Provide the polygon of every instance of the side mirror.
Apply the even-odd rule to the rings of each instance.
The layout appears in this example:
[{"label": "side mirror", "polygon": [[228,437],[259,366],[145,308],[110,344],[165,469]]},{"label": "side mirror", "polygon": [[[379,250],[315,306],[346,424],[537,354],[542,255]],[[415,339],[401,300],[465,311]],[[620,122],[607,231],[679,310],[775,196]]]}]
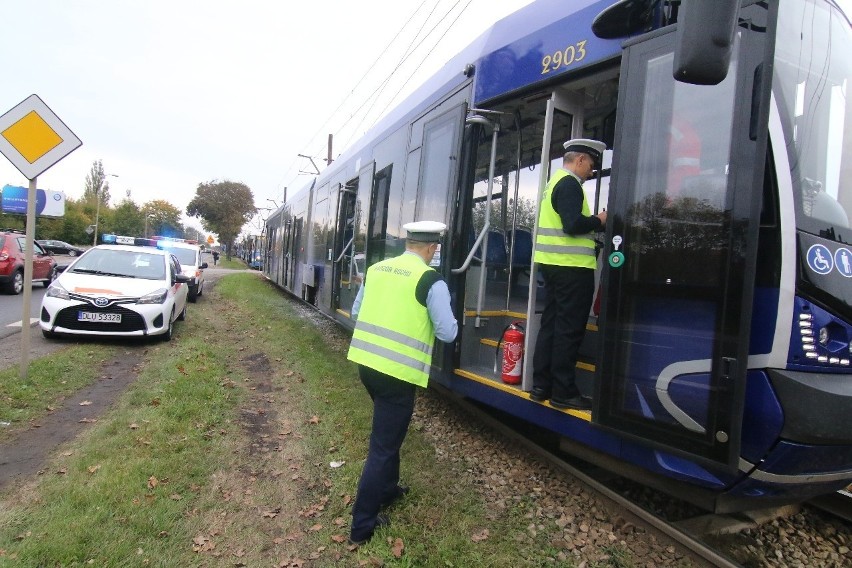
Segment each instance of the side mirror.
[{"label": "side mirror", "polygon": [[715,0],[711,2],[704,0],[682,0],[679,10],[676,34],[676,46],[674,55],[673,76],[676,81],[701,85],[715,85],[723,81],[727,75],[733,49],[734,35],[738,19],[739,0]]},{"label": "side mirror", "polygon": [[208,263],[204,261],[200,267],[201,269],[205,269],[208,268]]}]

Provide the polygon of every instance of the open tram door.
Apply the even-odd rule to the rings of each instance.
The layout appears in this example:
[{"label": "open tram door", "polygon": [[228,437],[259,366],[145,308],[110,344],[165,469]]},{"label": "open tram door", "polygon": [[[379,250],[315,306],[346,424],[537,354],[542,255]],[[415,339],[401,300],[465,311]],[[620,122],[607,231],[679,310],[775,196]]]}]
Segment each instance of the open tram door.
[{"label": "open tram door", "polygon": [[[536,242],[542,197],[547,183],[555,168],[561,167],[564,150],[563,144],[566,140],[583,137],[584,109],[581,95],[575,92],[559,90],[554,90],[546,104],[540,160],[540,166],[537,181],[538,185],[534,217],[535,225],[531,242]],[[540,326],[543,303],[539,297],[539,287],[533,284],[538,283],[538,264],[533,264],[530,276],[530,282],[527,306],[526,329],[524,351],[528,356],[524,357],[523,382],[523,389],[528,391],[532,388],[533,374],[533,355]]]},{"label": "open tram door", "polygon": [[603,253],[606,261],[602,274],[604,294],[600,325],[602,338],[595,392],[594,422],[665,451],[656,455],[660,461],[675,459],[668,453],[735,470],[739,459],[760,213],[766,150],[767,112],[772,69],[768,48],[776,4],[754,3],[740,10],[728,76],[717,85],[693,85],[673,80],[676,33],[661,31],[627,42],[622,61],[613,168],[609,197],[609,219]]},{"label": "open tram door", "polygon": [[349,318],[366,269],[365,256],[367,221],[362,215],[362,203],[367,203],[372,186],[375,162],[371,162],[360,169],[358,177],[340,186],[337,212],[334,249],[332,308]]}]

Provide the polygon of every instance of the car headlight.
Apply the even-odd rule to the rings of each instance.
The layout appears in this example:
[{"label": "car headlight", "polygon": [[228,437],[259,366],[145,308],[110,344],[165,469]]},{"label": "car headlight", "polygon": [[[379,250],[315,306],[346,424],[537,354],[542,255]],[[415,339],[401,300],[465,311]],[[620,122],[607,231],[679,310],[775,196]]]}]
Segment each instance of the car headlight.
[{"label": "car headlight", "polygon": [[65,300],[71,300],[69,292],[57,282],[54,282],[47,290],[46,294],[48,298],[49,297],[57,298]]},{"label": "car headlight", "polygon": [[136,304],[163,304],[168,296],[168,288],[162,288],[139,298]]}]

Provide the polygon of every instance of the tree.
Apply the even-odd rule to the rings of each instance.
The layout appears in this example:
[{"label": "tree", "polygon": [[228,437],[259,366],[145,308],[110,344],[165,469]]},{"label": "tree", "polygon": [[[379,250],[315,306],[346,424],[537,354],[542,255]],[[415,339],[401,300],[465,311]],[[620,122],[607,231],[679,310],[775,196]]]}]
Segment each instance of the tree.
[{"label": "tree", "polygon": [[121,202],[114,210],[112,216],[112,228],[114,233],[120,235],[142,235],[144,230],[145,219],[138,205],[131,198],[125,198]]},{"label": "tree", "polygon": [[149,235],[155,235],[181,238],[183,235],[183,227],[181,221],[181,214],[180,210],[167,201],[161,200],[153,200],[144,204],[142,208],[142,220],[143,224],[147,216],[152,215],[148,220]]},{"label": "tree", "polygon": [[87,173],[84,189],[83,200],[95,206],[97,198],[99,197],[101,207],[107,207],[110,200],[109,183],[106,177],[101,160],[96,160],[93,164],[88,175]]},{"label": "tree", "polygon": [[209,182],[199,184],[195,196],[187,207],[186,214],[191,217],[197,217],[201,219],[203,228],[207,231],[217,234],[220,244],[226,244],[229,257],[235,241],[243,226],[256,214],[257,210],[254,204],[254,197],[249,187],[240,182],[220,181],[213,180]]}]

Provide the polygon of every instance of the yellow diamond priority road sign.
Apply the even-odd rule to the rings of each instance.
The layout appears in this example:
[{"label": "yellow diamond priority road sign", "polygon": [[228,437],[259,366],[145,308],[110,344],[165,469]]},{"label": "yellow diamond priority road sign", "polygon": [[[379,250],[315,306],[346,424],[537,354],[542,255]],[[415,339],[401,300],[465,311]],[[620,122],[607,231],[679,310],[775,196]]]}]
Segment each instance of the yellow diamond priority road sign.
[{"label": "yellow diamond priority road sign", "polygon": [[82,142],[49,108],[37,95],[33,94],[0,117],[0,151],[27,179],[32,180],[80,146]]}]

